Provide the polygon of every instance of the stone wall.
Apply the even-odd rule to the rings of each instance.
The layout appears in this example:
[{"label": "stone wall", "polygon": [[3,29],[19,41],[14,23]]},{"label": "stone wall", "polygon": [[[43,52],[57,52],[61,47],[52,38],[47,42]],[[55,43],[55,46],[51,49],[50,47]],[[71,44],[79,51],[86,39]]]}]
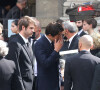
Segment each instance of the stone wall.
[{"label": "stone wall", "polygon": [[47,25],[48,23],[54,21],[58,19],[58,18],[63,16],[63,5],[62,0],[36,0],[36,18],[39,19],[40,23],[41,22],[42,27],[48,26]]}]

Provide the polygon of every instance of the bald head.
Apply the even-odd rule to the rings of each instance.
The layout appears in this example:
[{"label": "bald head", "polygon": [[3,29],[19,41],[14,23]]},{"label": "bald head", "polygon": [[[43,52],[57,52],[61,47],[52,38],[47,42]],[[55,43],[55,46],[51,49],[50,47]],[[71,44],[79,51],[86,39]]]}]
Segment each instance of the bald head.
[{"label": "bald head", "polygon": [[93,45],[93,40],[91,36],[89,35],[86,35],[82,36],[79,40],[79,48],[80,52],[82,50],[89,50]]}]

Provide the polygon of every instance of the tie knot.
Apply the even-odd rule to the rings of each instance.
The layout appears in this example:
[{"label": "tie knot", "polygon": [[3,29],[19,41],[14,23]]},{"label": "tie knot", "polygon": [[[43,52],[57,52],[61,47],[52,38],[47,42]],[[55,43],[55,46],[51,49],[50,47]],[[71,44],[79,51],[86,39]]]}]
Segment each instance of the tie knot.
[{"label": "tie knot", "polygon": [[35,44],[36,40],[35,38],[33,41],[33,44]]},{"label": "tie knot", "polygon": [[29,46],[29,42],[27,42],[26,45]]},{"label": "tie knot", "polygon": [[54,42],[51,42],[51,45],[54,45]]},{"label": "tie knot", "polygon": [[51,42],[51,45],[54,50],[54,42]]}]

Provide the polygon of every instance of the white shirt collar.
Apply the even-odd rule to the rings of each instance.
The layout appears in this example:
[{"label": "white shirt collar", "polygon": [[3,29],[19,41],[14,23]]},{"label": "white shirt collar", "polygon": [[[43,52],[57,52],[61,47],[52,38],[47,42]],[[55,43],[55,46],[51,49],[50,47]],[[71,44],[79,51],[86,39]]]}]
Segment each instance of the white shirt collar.
[{"label": "white shirt collar", "polygon": [[40,37],[35,40],[39,40],[41,38],[41,34]]},{"label": "white shirt collar", "polygon": [[82,28],[77,34],[80,35],[83,30]]},{"label": "white shirt collar", "polygon": [[74,37],[77,33],[76,34],[72,36],[69,40],[70,44],[71,43]]},{"label": "white shirt collar", "polygon": [[69,39],[69,42],[68,49],[73,39],[77,33],[74,35]]},{"label": "white shirt collar", "polygon": [[25,43],[28,43],[28,39],[27,39],[19,33],[20,37],[21,36]]},{"label": "white shirt collar", "polygon": [[45,34],[45,36],[50,43],[52,43],[52,42]]}]

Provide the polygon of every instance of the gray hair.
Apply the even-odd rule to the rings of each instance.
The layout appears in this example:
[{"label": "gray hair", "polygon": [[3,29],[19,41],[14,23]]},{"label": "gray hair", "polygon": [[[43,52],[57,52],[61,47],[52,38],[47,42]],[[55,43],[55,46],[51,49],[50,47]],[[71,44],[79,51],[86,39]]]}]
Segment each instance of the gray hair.
[{"label": "gray hair", "polygon": [[66,21],[62,23],[64,27],[64,29],[68,29],[69,32],[72,33],[79,31],[78,30],[77,26],[76,26],[75,22]]},{"label": "gray hair", "polygon": [[41,29],[41,27],[40,23],[35,17],[31,17],[33,20],[36,26],[40,29]]},{"label": "gray hair", "polygon": [[8,54],[8,50],[9,50],[7,46],[7,43],[1,40],[0,41],[0,56],[4,57],[5,56]]}]

